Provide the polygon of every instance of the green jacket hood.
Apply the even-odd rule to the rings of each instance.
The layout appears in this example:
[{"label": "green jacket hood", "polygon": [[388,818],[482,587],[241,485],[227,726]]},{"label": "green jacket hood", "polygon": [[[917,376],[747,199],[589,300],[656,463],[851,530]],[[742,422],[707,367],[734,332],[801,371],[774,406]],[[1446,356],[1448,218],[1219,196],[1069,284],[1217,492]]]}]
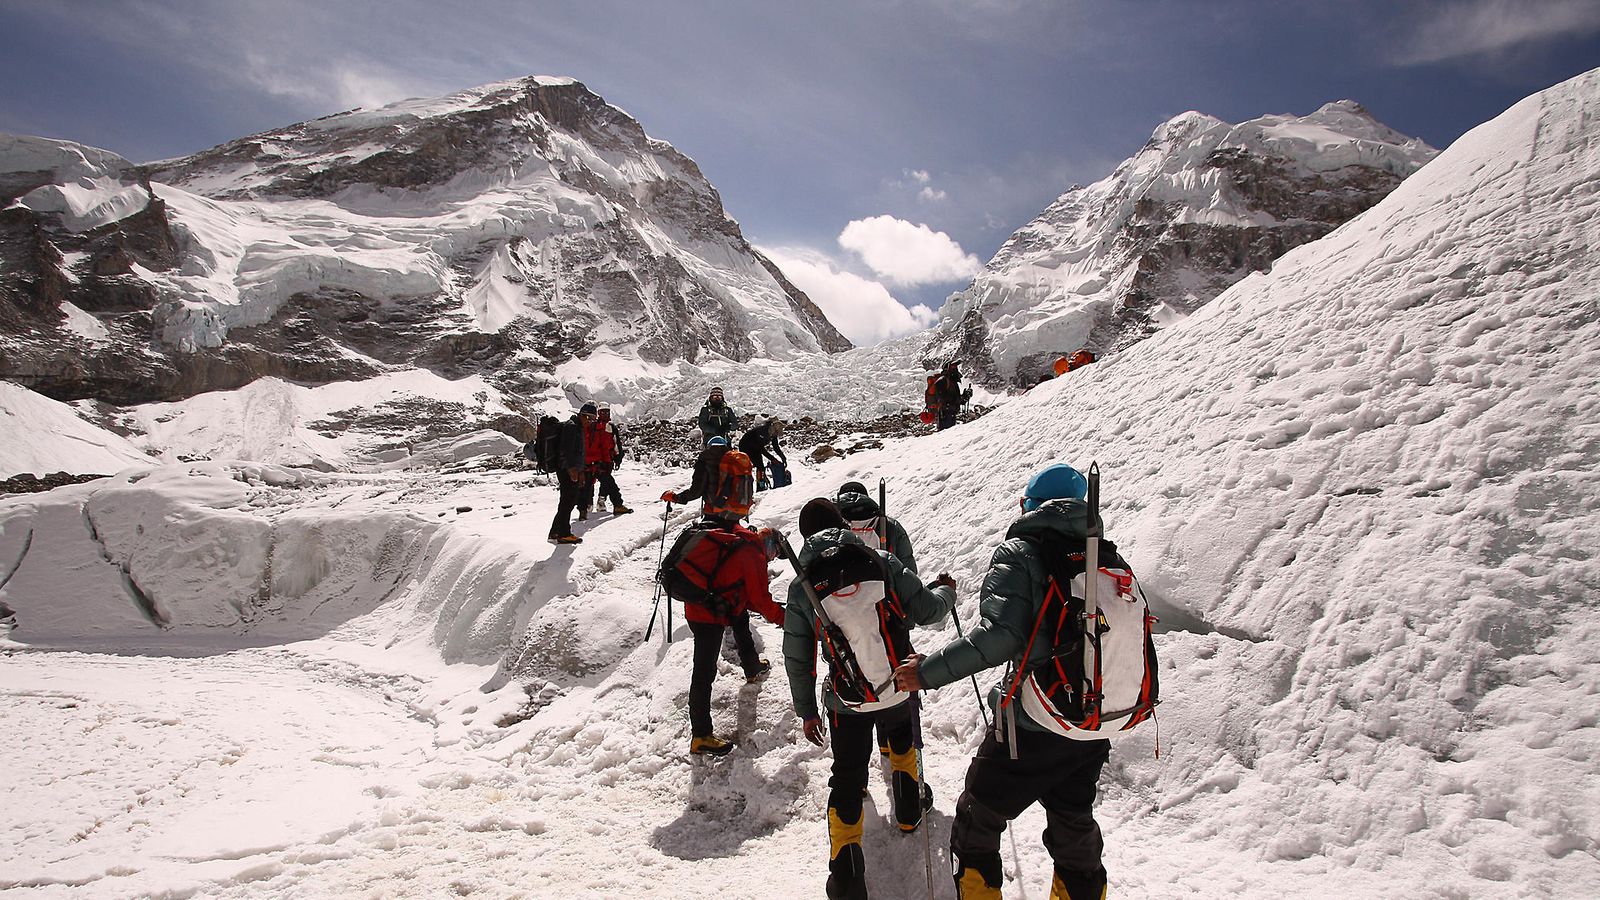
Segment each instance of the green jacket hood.
[{"label": "green jacket hood", "polygon": [[865,546],[861,539],[849,529],[830,528],[819,532],[806,539],[797,555],[801,567],[805,568],[823,552],[833,547],[845,544],[855,544]]},{"label": "green jacket hood", "polygon": [[1011,525],[1006,535],[1007,539],[1041,537],[1052,533],[1065,538],[1081,541],[1088,536],[1088,513],[1086,501],[1077,499],[1057,499],[1047,501],[1035,510],[1025,513]]},{"label": "green jacket hood", "polygon": [[877,502],[866,494],[852,492],[838,496],[836,505],[840,512],[847,520],[860,521],[878,516],[881,512]]}]

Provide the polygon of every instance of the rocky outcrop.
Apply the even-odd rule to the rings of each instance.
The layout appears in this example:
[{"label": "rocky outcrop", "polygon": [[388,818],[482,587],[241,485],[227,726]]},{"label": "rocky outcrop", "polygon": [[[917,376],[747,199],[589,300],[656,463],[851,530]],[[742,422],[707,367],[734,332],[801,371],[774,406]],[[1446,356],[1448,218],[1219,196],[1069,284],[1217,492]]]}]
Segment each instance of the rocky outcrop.
[{"label": "rocky outcrop", "polygon": [[1049,376],[1054,360],[1085,347],[1101,355],[1120,349],[1195,311],[1249,273],[1268,270],[1287,250],[1320,238],[1375,204],[1437,152],[1378,123],[1359,104],[1341,100],[1304,117],[1269,116],[1234,126],[1192,111],[1163,124],[1144,147],[1106,179],[1088,187],[1074,186],[1004,244],[970,287],[950,300],[922,356],[929,363],[955,358],[981,383],[1027,387]]},{"label": "rocky outcrop", "polygon": [[453,377],[478,372],[518,395],[549,390],[556,366],[603,348],[663,364],[715,354],[739,361],[850,347],[810,300],[749,245],[694,162],[646,133],[633,119],[571,79],[526,78],[451,95],[347,112],[230,142],[187,158],[141,168],[104,151],[60,141],[0,136],[0,375],[58,399],[98,398],[124,404],[178,398],[274,376],[315,384],[419,366]]}]

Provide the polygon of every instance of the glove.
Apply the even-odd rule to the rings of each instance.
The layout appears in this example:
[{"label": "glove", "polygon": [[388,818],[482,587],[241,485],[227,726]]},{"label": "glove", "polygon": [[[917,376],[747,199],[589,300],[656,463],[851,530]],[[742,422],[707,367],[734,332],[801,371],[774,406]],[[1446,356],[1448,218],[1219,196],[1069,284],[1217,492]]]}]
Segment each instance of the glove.
[{"label": "glove", "polygon": [[663,493],[661,500],[666,503],[672,504],[678,502],[674,492],[669,490]]},{"label": "glove", "polygon": [[804,720],[803,729],[805,736],[809,741],[819,747],[824,746],[826,733],[822,720],[816,716]]},{"label": "glove", "polygon": [[945,586],[953,588],[957,588],[957,583],[953,577],[947,573],[941,573],[931,584],[936,587]]}]

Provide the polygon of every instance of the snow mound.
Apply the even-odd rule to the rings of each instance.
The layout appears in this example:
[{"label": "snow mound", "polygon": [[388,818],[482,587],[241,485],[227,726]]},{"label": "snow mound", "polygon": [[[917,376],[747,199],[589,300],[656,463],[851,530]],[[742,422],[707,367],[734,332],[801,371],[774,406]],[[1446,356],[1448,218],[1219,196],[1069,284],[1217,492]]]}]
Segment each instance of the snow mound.
[{"label": "snow mound", "polygon": [[151,463],[150,459],[128,440],[82,419],[71,406],[43,396],[10,382],[0,381],[0,478],[26,473],[43,474],[64,471],[76,474],[110,474],[132,466]]}]

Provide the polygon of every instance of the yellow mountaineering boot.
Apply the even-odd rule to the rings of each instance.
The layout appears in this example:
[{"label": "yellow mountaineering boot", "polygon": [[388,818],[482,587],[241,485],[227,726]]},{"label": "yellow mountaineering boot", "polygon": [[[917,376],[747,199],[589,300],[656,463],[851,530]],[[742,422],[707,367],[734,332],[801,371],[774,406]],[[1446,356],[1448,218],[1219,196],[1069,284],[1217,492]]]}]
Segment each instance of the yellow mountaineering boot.
[{"label": "yellow mountaineering boot", "polygon": [[981,873],[974,869],[966,869],[961,874],[956,883],[957,895],[960,900],[1002,900],[1001,888],[989,886],[984,879]]},{"label": "yellow mountaineering boot", "polygon": [[691,739],[690,753],[697,755],[724,756],[731,752],[735,747],[734,743],[712,735],[696,737]]},{"label": "yellow mountaineering boot", "polygon": [[836,809],[830,806],[828,813],[830,845],[829,875],[826,884],[826,896],[831,900],[867,900],[868,896],[864,874],[864,856],[861,844],[864,827],[864,812],[858,812],[855,821],[851,823],[844,822]]},{"label": "yellow mountaineering boot", "polygon": [[1103,877],[1087,874],[1071,877],[1071,887],[1064,881],[1060,874],[1056,873],[1053,878],[1049,900],[1106,900],[1108,887]]},{"label": "yellow mountaineering boot", "polygon": [[919,779],[918,751],[914,747],[902,752],[896,752],[891,748],[889,756],[892,800],[897,823],[904,834],[915,831],[920,823],[924,812],[932,807],[932,793],[926,784]]},{"label": "yellow mountaineering boot", "polygon": [[963,900],[1002,900],[1003,873],[999,854],[969,854],[964,857],[957,852],[955,859],[957,866],[955,877],[958,899]]}]

